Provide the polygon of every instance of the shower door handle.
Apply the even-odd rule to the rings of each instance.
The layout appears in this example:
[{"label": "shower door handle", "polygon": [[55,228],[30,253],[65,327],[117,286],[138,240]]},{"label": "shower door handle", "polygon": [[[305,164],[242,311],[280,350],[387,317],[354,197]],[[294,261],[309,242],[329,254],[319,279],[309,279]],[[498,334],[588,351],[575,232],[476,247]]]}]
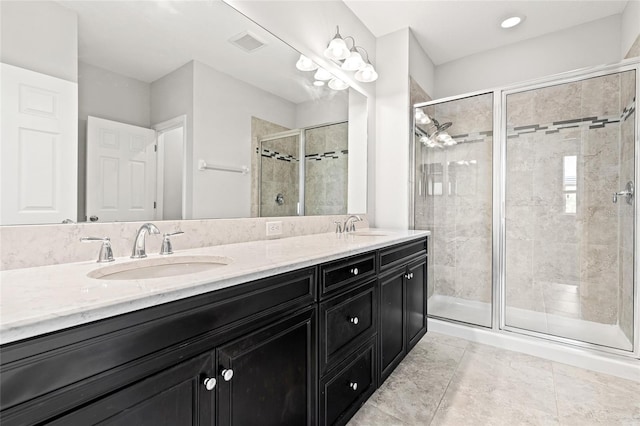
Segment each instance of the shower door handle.
[{"label": "shower door handle", "polygon": [[634,191],[634,185],[632,181],[628,181],[624,191],[617,192],[613,194],[613,203],[617,203],[618,199],[619,196],[623,196],[626,197],[626,200],[629,205],[632,205],[633,201]]}]

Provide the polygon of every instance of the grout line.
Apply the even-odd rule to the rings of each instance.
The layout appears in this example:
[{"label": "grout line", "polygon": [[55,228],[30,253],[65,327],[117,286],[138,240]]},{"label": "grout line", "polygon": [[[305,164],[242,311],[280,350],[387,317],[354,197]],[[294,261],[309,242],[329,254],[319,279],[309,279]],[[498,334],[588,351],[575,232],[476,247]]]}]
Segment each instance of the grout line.
[{"label": "grout line", "polygon": [[465,347],[461,357],[446,386],[438,402],[436,409],[435,409],[431,418],[428,424],[431,425],[439,410],[443,400],[448,390],[453,379],[456,375],[463,360],[467,352],[467,350],[471,342],[467,341],[467,345]]},{"label": "grout line", "polygon": [[556,405],[556,415],[558,422],[559,425],[563,425],[562,424],[560,420],[560,413],[558,399],[557,385],[556,378],[555,365],[556,363],[552,361],[551,364],[552,375],[554,391],[554,397]]}]

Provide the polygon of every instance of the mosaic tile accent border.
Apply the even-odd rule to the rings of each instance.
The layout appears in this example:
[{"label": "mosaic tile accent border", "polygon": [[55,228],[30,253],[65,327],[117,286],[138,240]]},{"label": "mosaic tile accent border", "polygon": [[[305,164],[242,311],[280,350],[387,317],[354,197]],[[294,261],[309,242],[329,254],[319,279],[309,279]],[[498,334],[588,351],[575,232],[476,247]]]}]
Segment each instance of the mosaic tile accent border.
[{"label": "mosaic tile accent border", "polygon": [[280,160],[290,162],[297,162],[300,160],[299,159],[291,155],[286,154],[282,154],[276,151],[274,151],[267,149],[263,149],[261,153],[260,153],[262,157],[273,158],[277,160]]},{"label": "mosaic tile accent border", "polygon": [[348,155],[348,150],[341,150],[339,151],[331,151],[320,154],[321,153],[315,154],[308,154],[304,156],[307,161],[320,161],[324,159],[337,159],[345,157]]},{"label": "mosaic tile accent border", "polygon": [[635,112],[635,97],[630,104],[624,108],[620,115],[612,115],[600,117],[594,116],[567,120],[555,121],[550,123],[540,124],[534,124],[522,126],[516,126],[511,128],[507,128],[507,138],[511,139],[516,138],[522,135],[542,131],[546,134],[551,134],[558,133],[562,130],[569,129],[594,129],[603,128],[608,125],[617,124],[626,120]]}]

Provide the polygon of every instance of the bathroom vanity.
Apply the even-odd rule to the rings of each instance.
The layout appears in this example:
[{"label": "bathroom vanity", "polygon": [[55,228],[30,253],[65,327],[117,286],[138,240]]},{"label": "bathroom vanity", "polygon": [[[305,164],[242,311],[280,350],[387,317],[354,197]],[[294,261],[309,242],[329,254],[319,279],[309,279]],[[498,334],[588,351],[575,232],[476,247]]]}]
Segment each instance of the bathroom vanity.
[{"label": "bathroom vanity", "polygon": [[[147,280],[104,280],[86,277],[101,267],[92,262],[29,269],[50,285],[66,285],[58,301],[43,301],[28,318],[12,311],[2,317],[1,398],[1,424],[89,424],[156,425],[345,424],[426,332],[427,231],[375,231],[339,235],[324,234],[186,250],[180,255],[223,255],[234,261],[217,269],[185,275]],[[38,278],[32,277],[22,290],[2,299],[3,306],[36,289]],[[3,271],[3,286],[16,285],[30,270]]]}]

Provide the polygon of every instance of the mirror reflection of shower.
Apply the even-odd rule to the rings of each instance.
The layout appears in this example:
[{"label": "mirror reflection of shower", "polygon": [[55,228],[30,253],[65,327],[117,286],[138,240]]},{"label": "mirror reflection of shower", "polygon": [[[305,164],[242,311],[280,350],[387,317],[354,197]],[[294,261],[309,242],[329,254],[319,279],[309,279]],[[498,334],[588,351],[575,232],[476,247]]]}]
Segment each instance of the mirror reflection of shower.
[{"label": "mirror reflection of shower", "polygon": [[288,130],[268,135],[259,139],[258,150],[260,170],[258,183],[259,201],[259,217],[267,217],[297,215],[347,214],[348,154],[348,122],[338,122],[308,128]]},{"label": "mirror reflection of shower", "polygon": [[419,141],[429,148],[442,148],[455,145],[457,144],[456,140],[445,131],[452,126],[452,122],[445,122],[441,124],[438,120],[428,115],[420,108],[416,108],[415,117],[416,126],[415,127],[419,135]]}]

